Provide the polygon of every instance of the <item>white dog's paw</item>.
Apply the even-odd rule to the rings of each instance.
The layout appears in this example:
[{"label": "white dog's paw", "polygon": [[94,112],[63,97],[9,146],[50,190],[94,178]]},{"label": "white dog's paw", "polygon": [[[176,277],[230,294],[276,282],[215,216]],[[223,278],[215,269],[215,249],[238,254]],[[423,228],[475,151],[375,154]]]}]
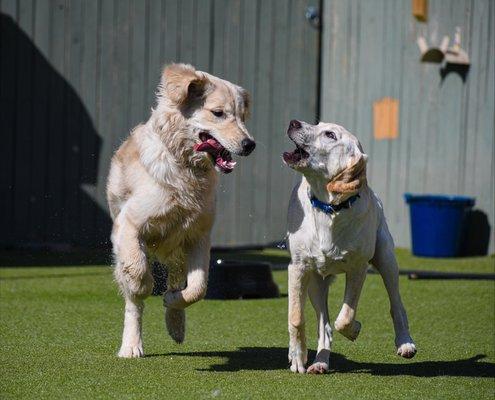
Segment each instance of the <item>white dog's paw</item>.
[{"label": "white dog's paw", "polygon": [[408,342],[404,343],[397,347],[397,355],[401,356],[408,359],[414,357],[417,351],[415,344],[411,341],[412,342]]},{"label": "white dog's paw", "polygon": [[118,353],[118,357],[123,358],[139,358],[144,357],[144,352],[142,344],[137,344],[139,345],[122,345]]},{"label": "white dog's paw", "polygon": [[291,371],[295,373],[304,373],[306,372],[305,365],[307,361],[307,350],[295,349],[294,350],[290,349],[289,352],[289,362],[291,363],[290,368]]},{"label": "white dog's paw", "polygon": [[328,372],[329,370],[329,366],[327,363],[323,362],[315,362],[315,363],[308,367],[307,372],[309,374],[324,374]]},{"label": "white dog's paw", "polygon": [[359,321],[353,320],[349,323],[343,323],[338,320],[336,320],[334,325],[336,330],[349,340],[354,341],[356,340],[360,332],[361,328],[361,324]]}]

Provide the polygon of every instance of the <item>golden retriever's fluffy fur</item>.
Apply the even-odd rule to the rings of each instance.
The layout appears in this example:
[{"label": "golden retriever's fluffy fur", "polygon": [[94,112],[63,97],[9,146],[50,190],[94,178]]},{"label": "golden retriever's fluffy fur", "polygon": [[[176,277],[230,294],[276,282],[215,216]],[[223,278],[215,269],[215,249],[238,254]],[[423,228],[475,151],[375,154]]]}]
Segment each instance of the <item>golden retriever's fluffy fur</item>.
[{"label": "golden retriever's fluffy fur", "polygon": [[172,337],[179,343],[184,339],[185,319],[184,308],[202,298],[206,290],[209,262],[210,234],[215,212],[216,169],[228,174],[235,166],[230,153],[247,156],[256,146],[243,124],[248,112],[248,97],[246,91],[240,87],[184,64],[171,64],[164,69],[157,95],[157,105],[147,122],[136,127],[128,138],[119,148],[112,159],[107,188],[107,198],[113,222],[112,241],[115,260],[115,277],[125,299],[125,317],[122,344],[118,355],[122,357],[140,357],[144,355],[141,334],[141,319],[144,305],[143,300],[152,292],[153,280],[150,268],[150,260],[157,260],[168,267],[168,289],[164,296],[167,328]]}]

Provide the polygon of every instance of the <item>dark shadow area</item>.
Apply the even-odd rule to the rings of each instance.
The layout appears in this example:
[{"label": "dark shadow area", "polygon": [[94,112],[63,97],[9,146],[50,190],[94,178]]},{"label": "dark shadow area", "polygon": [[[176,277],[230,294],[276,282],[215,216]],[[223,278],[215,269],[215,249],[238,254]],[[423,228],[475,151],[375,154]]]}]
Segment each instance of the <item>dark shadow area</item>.
[{"label": "dark shadow area", "polygon": [[445,79],[450,73],[454,73],[456,74],[462,79],[463,83],[465,83],[470,67],[470,65],[466,64],[460,64],[446,63],[440,70],[441,82],[442,84]]},{"label": "dark shadow area", "polygon": [[0,281],[23,280],[36,279],[36,280],[41,279],[67,278],[82,277],[96,276],[103,275],[108,275],[112,274],[110,269],[107,271],[96,272],[90,273],[81,273],[59,274],[46,274],[26,275],[18,276],[4,277],[0,278]]},{"label": "dark shadow area", "polygon": [[40,267],[44,266],[55,267],[73,267],[97,265],[110,265],[112,261],[111,251],[105,248],[85,249],[76,248],[64,251],[55,251],[52,249],[46,249],[36,250],[27,248],[25,249],[4,249],[0,250],[0,268],[5,267],[31,267],[35,266]]},{"label": "dark shadow area", "polygon": [[490,227],[487,214],[480,210],[476,209],[468,211],[464,221],[464,227],[461,240],[460,253],[461,256],[484,256],[488,254],[491,227]]},{"label": "dark shadow area", "polygon": [[[330,373],[366,373],[371,375],[392,376],[407,375],[421,377],[453,376],[466,377],[495,377],[495,363],[481,362],[487,356],[479,354],[466,359],[447,361],[424,361],[420,362],[406,361],[395,363],[374,363],[353,361],[338,353],[332,353],[330,361]],[[273,347],[269,348],[257,347],[242,347],[235,351],[190,352],[186,353],[175,352],[160,354],[151,354],[146,357],[168,357],[172,356],[197,357],[213,357],[226,358],[226,362],[222,364],[216,364],[204,371],[225,372],[230,372],[244,370],[279,370],[288,368],[287,353],[287,348]],[[311,350],[307,360],[312,360],[315,356],[315,352]]]},{"label": "dark shadow area", "polygon": [[[270,264],[265,262],[225,261],[217,262],[217,259],[211,258],[208,282],[208,287],[205,300],[226,300],[255,299],[276,298],[281,297],[278,286],[274,282]],[[152,265],[152,273],[154,280],[154,285],[152,295],[159,296],[163,294],[167,289],[167,267],[155,261]]]},{"label": "dark shadow area", "polygon": [[[1,208],[0,215],[0,248],[19,250],[17,254],[22,253],[23,260],[11,256],[11,262],[3,258],[0,265],[45,265],[47,261],[30,260],[30,253],[38,255],[42,252],[60,252],[68,264],[67,254],[75,247],[95,248],[108,246],[110,219],[106,212],[83,190],[82,185],[94,186],[97,182],[99,157],[101,142],[88,112],[76,91],[45,57],[26,33],[22,31],[9,15],[0,14],[0,127],[2,134],[0,177]],[[82,67],[73,61],[64,67],[82,85],[95,85],[95,81],[86,82],[82,80]],[[70,59],[63,46],[53,45],[51,58],[61,64]],[[51,265],[58,264],[55,260]],[[85,264],[93,262],[86,260]]]}]

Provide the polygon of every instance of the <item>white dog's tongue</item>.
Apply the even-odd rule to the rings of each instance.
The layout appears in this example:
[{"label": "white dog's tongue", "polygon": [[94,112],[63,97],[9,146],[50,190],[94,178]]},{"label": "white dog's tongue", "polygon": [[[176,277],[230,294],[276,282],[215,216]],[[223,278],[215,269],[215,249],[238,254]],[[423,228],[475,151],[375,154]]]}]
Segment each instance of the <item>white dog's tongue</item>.
[{"label": "white dog's tongue", "polygon": [[236,162],[232,160],[230,153],[214,138],[208,138],[208,139],[194,146],[195,151],[203,152],[207,152],[214,158],[215,162],[219,169],[224,173],[228,173],[232,172],[236,164]]}]

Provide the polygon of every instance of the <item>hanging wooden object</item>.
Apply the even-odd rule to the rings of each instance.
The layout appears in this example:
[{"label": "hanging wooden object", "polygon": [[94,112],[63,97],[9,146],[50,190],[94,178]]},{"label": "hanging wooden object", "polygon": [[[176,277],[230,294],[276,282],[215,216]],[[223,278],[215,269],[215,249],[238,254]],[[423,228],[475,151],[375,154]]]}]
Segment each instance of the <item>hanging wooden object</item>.
[{"label": "hanging wooden object", "polygon": [[385,97],[373,103],[374,138],[378,140],[387,139],[394,139],[398,137],[399,131],[398,127],[399,123],[399,100],[393,98]]},{"label": "hanging wooden object", "polygon": [[466,52],[461,46],[461,28],[456,26],[456,32],[454,38],[454,42],[453,46],[448,48],[446,51],[445,59],[448,64],[453,64],[468,65],[470,64],[469,57]]},{"label": "hanging wooden object", "polygon": [[412,13],[416,19],[423,22],[427,21],[427,17],[428,1],[426,0],[412,0]]},{"label": "hanging wooden object", "polygon": [[444,36],[441,43],[439,47],[431,46],[429,48],[426,38],[422,36],[418,36],[417,43],[421,53],[421,61],[423,62],[436,63],[440,63],[444,60],[446,51],[447,51],[450,39],[448,36]]}]

